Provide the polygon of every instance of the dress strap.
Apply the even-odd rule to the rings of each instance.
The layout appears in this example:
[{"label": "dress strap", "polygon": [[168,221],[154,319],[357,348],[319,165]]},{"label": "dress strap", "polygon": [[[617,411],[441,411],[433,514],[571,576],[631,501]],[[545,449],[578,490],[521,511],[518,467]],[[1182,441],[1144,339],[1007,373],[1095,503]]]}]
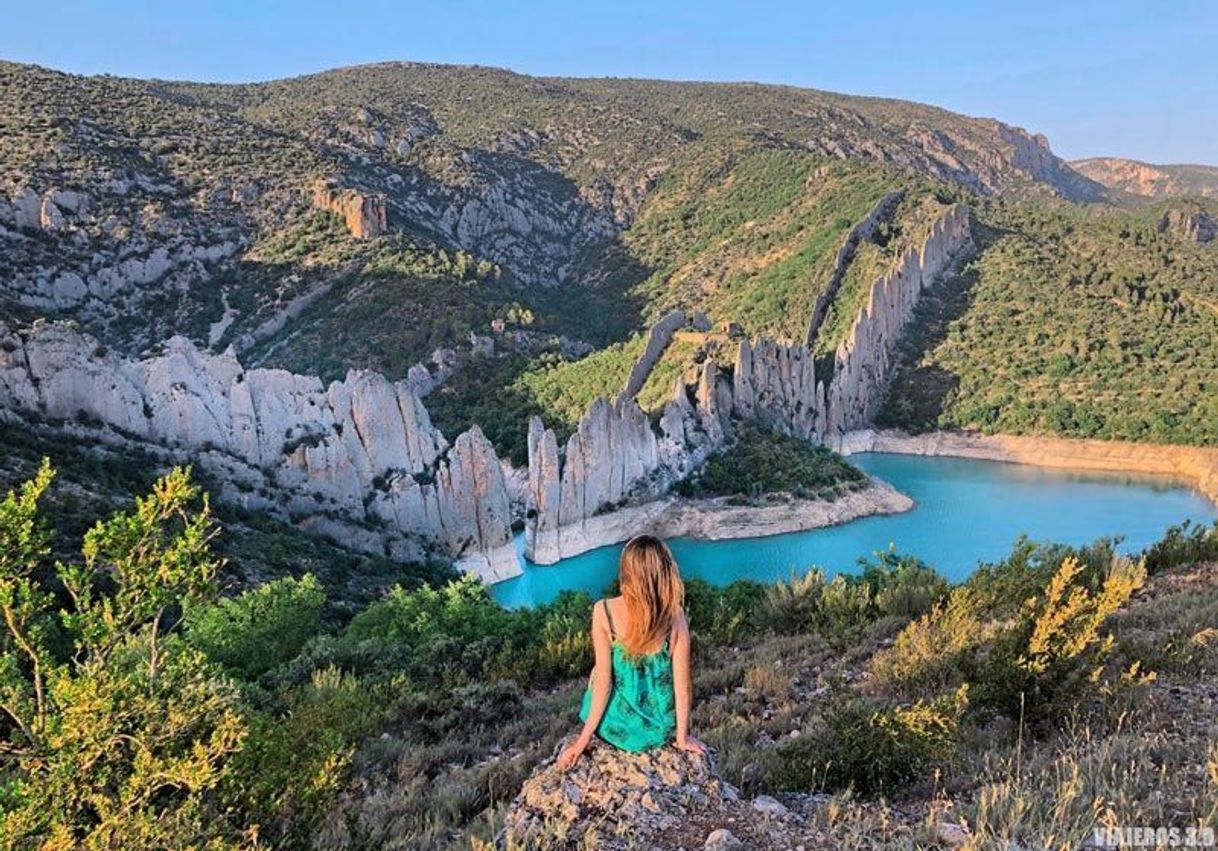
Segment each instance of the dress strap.
[{"label": "dress strap", "polygon": [[608,623],[611,638],[614,642],[616,639],[616,635],[613,620],[607,598],[603,598],[602,603]]}]

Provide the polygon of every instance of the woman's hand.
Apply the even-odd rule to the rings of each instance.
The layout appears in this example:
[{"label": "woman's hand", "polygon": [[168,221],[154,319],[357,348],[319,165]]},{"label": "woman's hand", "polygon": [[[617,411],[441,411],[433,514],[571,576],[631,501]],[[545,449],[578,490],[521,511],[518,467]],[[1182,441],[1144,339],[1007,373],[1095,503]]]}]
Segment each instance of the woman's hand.
[{"label": "woman's hand", "polygon": [[677,737],[674,742],[674,746],[681,751],[703,755],[707,753],[708,749],[705,744],[693,736],[686,735]]},{"label": "woman's hand", "polygon": [[577,762],[590,742],[581,736],[565,748],[559,755],[556,762],[559,769],[566,771],[573,767]]}]

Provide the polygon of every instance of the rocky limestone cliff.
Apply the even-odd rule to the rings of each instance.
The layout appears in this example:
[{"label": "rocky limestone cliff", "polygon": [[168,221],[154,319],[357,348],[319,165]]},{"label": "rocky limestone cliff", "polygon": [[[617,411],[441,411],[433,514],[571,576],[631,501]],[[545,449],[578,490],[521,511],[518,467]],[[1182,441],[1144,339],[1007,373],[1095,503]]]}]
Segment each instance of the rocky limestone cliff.
[{"label": "rocky limestone cliff", "polygon": [[1111,189],[1140,196],[1157,198],[1174,196],[1197,195],[1208,197],[1218,197],[1218,167],[1195,164],[1152,164],[1129,159],[1110,157],[1099,157],[1074,161],[1069,164],[1077,172]]},{"label": "rocky limestone cliff", "polygon": [[642,389],[654,367],[661,357],[671,341],[675,332],[687,324],[687,316],[684,311],[674,310],[665,315],[649,329],[648,335],[643,351],[631,369],[625,388],[619,396],[617,401],[633,400]]},{"label": "rocky limestone cliff", "polygon": [[[147,210],[142,211],[147,226],[135,230],[115,214],[119,201],[133,192],[122,183],[113,180],[96,194],[53,187],[40,190],[27,184],[0,196],[0,253],[14,265],[10,274],[0,275],[0,297],[37,310],[75,311],[87,316],[111,309],[114,302],[136,295],[152,296],[156,290],[176,291],[192,280],[206,277],[209,266],[232,257],[240,248],[240,238],[231,228],[219,227],[197,234],[162,215],[154,219]],[[97,250],[109,243],[116,245],[113,251]]]},{"label": "rocky limestone cliff", "polygon": [[[721,373],[714,360],[706,359],[694,386],[679,379],[658,420],[659,435],[630,395],[624,394],[614,404],[599,398],[584,417],[563,451],[539,417],[530,422],[526,555],[536,563],[549,564],[611,542],[616,526],[601,519],[607,512],[656,499],[730,441],[734,420],[750,421],[785,434],[835,445],[843,432],[869,423],[887,388],[897,344],[922,289],[948,270],[970,242],[968,210],[956,204],[937,220],[919,252],[911,250],[901,257],[889,274],[873,283],[868,302],[835,356],[835,372],[827,385],[816,377],[813,355],[807,346],[763,340],[738,342],[730,376]],[[631,374],[628,387],[643,384],[661,349],[666,330],[676,319],[669,314],[635,367],[649,366]]]},{"label": "rocky limestone cliff", "polygon": [[901,256],[890,273],[874,282],[869,292],[867,304],[859,313],[849,333],[835,352],[834,374],[826,391],[827,422],[823,435],[830,442],[845,431],[863,427],[870,422],[882,401],[892,374],[895,350],[922,290],[946,272],[971,243],[968,207],[956,203],[937,220],[920,251],[909,250]]},{"label": "rocky limestone cliff", "polygon": [[1102,185],[1076,170],[1053,153],[1048,139],[1043,133],[1030,133],[1022,128],[1006,124],[997,120],[984,118],[977,121],[991,126],[998,143],[999,159],[1005,167],[1025,175],[1034,181],[1053,186],[1066,199],[1081,201],[1098,201],[1107,199]]},{"label": "rocky limestone cliff", "polygon": [[0,409],[14,415],[82,425],[109,439],[141,441],[192,457],[222,483],[221,498],[280,515],[316,532],[340,538],[342,544],[408,561],[436,551],[464,560],[465,566],[492,580],[518,572],[510,539],[510,507],[503,469],[490,443],[475,426],[449,446],[408,381],[391,383],[378,373],[355,371],[325,387],[318,378],[269,369],[244,369],[231,352],[220,355],[205,353],[180,336],[167,341],[159,354],[137,361],[124,359],[65,323],[38,322],[21,332],[0,324]]},{"label": "rocky limestone cliff", "polygon": [[385,184],[394,215],[445,244],[451,244],[510,269],[520,282],[547,287],[578,282],[582,274],[580,260],[586,252],[617,235],[626,222],[613,211],[615,196],[608,186],[603,193],[582,191],[552,170],[522,157],[479,151],[464,151],[459,154],[434,153],[422,158],[417,167],[398,167]]},{"label": "rocky limestone cliff", "polygon": [[594,402],[567,443],[560,462],[556,437],[537,417],[532,418],[528,437],[530,521],[526,529],[526,548],[530,558],[538,563],[551,563],[575,553],[563,545],[566,537],[587,519],[637,494],[642,481],[656,471],[659,464],[657,439],[645,414],[632,399],[611,403],[601,397]]},{"label": "rocky limestone cliff", "polygon": [[1218,238],[1218,222],[1204,209],[1172,209],[1165,212],[1156,225],[1159,233],[1169,233],[1187,241],[1198,243],[1208,243]]},{"label": "rocky limestone cliff", "polygon": [[904,196],[904,189],[885,194],[875,205],[865,218],[854,225],[846,235],[836,255],[831,272],[814,305],[805,341],[808,346],[813,345],[830,306],[835,298],[860,243],[871,238],[880,223],[889,219]]},{"label": "rocky limestone cliff", "polygon": [[678,378],[658,421],[659,434],[634,400],[622,398],[613,403],[596,399],[561,453],[554,433],[537,417],[530,421],[528,511],[525,552],[532,561],[546,565],[597,546],[607,527],[597,518],[626,504],[653,500],[702,464],[709,455],[730,440],[733,416],[751,420],[785,433],[818,440],[818,417],[813,359],[807,347],[762,341],[739,341],[730,378],[711,360],[705,361],[693,386]]},{"label": "rocky limestone cliff", "polygon": [[336,214],[343,218],[348,231],[357,238],[370,238],[384,233],[388,230],[386,208],[386,199],[384,195],[363,193],[355,189],[341,188],[329,185],[321,185],[316,188],[313,198],[314,206]]},{"label": "rocky limestone cliff", "polygon": [[823,432],[823,400],[818,401],[813,357],[806,346],[796,344],[786,345],[765,340],[754,343],[742,339],[738,345],[732,376],[732,411],[739,417],[792,436],[819,440]]}]

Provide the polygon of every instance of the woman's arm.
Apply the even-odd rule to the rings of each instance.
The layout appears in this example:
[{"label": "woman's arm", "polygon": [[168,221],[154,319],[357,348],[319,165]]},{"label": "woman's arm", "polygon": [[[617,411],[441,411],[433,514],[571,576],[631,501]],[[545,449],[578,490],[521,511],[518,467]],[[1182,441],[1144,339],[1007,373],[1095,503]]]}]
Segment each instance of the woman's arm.
[{"label": "woman's arm", "polygon": [[691,644],[688,624],[682,610],[674,621],[672,644],[673,678],[676,720],[675,745],[678,749],[698,753],[706,753],[706,746],[701,742],[689,734],[689,718],[691,710],[693,692],[691,662]]},{"label": "woman's arm", "polygon": [[592,698],[588,716],[578,738],[559,755],[557,763],[560,768],[567,769],[574,765],[591,741],[607,707],[612,687],[612,651],[611,640],[603,604],[596,604],[593,609],[591,633],[595,656],[595,662],[591,678]]}]

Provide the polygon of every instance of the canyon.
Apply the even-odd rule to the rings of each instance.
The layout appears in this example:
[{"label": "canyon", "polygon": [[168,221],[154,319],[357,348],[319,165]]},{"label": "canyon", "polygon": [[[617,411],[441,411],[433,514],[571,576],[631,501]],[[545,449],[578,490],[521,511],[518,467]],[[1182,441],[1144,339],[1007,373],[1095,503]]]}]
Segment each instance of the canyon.
[{"label": "canyon", "polygon": [[[438,552],[489,582],[519,573],[512,538],[512,517],[526,514],[526,555],[546,564],[622,537],[633,524],[603,521],[615,509],[654,501],[726,444],[738,419],[816,442],[835,442],[839,431],[867,416],[885,387],[890,352],[921,289],[939,276],[968,245],[968,210],[953,206],[936,224],[920,250],[903,255],[891,273],[875,282],[848,338],[839,349],[833,376],[819,382],[806,345],[739,339],[729,376],[708,359],[694,387],[678,380],[655,429],[634,398],[677,329],[688,324],[706,330],[706,318],[674,312],[655,325],[620,397],[595,400],[560,453],[555,433],[535,417],[529,426],[527,486],[523,500],[510,496],[511,471],[476,425],[449,442],[432,423],[419,391],[431,388],[416,375],[394,383],[377,373],[351,369],[343,380],[324,385],[318,378],[272,369],[243,367],[233,350],[213,355],[180,336],[169,339],[157,352],[139,360],[127,358],[65,323],[40,321],[23,331],[0,325],[0,407],[11,415],[62,423],[113,440],[152,444],[197,462],[219,481],[219,498],[292,520],[303,529],[399,560],[417,560]],[[899,499],[879,490],[834,512],[806,511],[802,520],[757,518],[761,526],[788,529],[844,519],[871,510],[899,510]],[[709,528],[690,513],[669,513],[667,527]],[[368,201],[351,195],[349,200],[363,211]]]},{"label": "canyon", "polygon": [[[780,88],[531,78],[490,70],[391,62],[268,84],[229,86],[81,77],[0,62],[0,91],[22,133],[0,141],[0,410],[6,418],[92,440],[144,446],[207,471],[221,499],[288,520],[301,529],[403,562],[438,556],[491,582],[517,573],[513,535],[523,527],[528,558],[546,564],[621,537],[627,511],[653,510],[748,423],[839,450],[872,425],[893,381],[900,343],[926,290],[948,279],[977,252],[972,217],[987,201],[1033,184],[1059,201],[1111,201],[1110,191],[1054,156],[1043,135],[913,104]],[[642,330],[645,339],[627,374],[572,414],[534,403],[505,438],[503,425],[453,412],[465,387],[520,356],[564,364]],[[1216,232],[1209,208],[1181,206],[1159,213],[1158,232],[1186,249],[1208,250]],[[676,341],[713,339],[716,353],[680,374],[656,409],[654,381],[641,408],[639,397]],[[846,283],[860,251],[889,265],[858,292]],[[710,536],[715,520],[672,519],[667,526]],[[473,404],[512,396],[514,374]],[[816,523],[806,520],[756,518],[760,529]],[[830,310],[838,325],[830,347],[821,336]],[[886,254],[890,237],[906,247]],[[720,276],[729,267],[745,285]]]},{"label": "canyon", "polygon": [[[739,340],[728,378],[711,359],[704,362],[697,383],[689,387],[679,378],[658,419],[658,435],[629,392],[613,403],[598,398],[560,453],[555,433],[536,417],[530,423],[528,448],[529,498],[525,553],[533,563],[548,564],[630,536],[631,523],[606,521],[605,516],[629,503],[646,503],[660,496],[729,441],[734,419],[751,421],[793,436],[836,447],[848,431],[870,422],[891,378],[893,352],[922,290],[932,285],[970,250],[969,213],[963,205],[953,205],[937,219],[919,250],[904,251],[890,272],[874,281],[849,333],[835,352],[833,375],[818,381],[812,354],[806,345]],[[659,335],[652,334],[639,364],[652,366],[682,317],[670,314],[661,322]],[[852,234],[869,230],[896,198],[881,202]],[[631,371],[630,388],[641,387],[645,380]],[[804,523],[816,525],[820,520],[810,513]]]}]

